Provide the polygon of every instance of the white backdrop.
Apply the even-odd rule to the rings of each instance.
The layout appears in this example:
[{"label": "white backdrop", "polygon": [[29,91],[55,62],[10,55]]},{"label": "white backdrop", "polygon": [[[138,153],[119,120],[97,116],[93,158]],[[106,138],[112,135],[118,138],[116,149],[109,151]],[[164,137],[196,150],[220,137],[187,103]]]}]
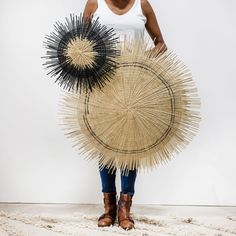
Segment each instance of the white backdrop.
[{"label": "white backdrop", "polygon": [[[44,36],[53,30],[53,24],[58,20],[62,20],[71,13],[79,13],[83,10],[85,1],[77,0],[30,0],[0,0],[0,63],[1,67],[0,74],[0,109],[0,202],[102,203],[101,183],[97,165],[93,162],[89,162],[80,157],[72,146],[72,142],[66,138],[59,124],[58,112],[61,89],[46,73],[42,65],[43,61],[40,57],[44,55],[45,50],[42,46]],[[147,204],[201,204],[236,205],[236,157],[235,144],[236,136],[235,83],[236,23],[236,0],[201,0],[197,1],[189,0],[149,0],[155,11],[167,46],[175,51],[191,70],[198,88],[202,104],[201,110],[202,116],[200,131],[191,144],[180,154],[165,166],[161,166],[148,174],[141,174],[137,176],[134,203]],[[120,191],[120,175],[117,171],[117,190]]]}]

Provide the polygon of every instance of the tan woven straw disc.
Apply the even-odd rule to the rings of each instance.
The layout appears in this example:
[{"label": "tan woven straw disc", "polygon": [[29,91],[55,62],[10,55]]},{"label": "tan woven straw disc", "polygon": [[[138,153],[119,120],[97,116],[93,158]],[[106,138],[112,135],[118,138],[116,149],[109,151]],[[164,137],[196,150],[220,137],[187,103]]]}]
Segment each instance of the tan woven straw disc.
[{"label": "tan woven straw disc", "polygon": [[200,100],[197,94],[197,90],[193,81],[191,73],[181,61],[177,59],[175,54],[169,51],[158,55],[151,52],[144,53],[147,49],[147,44],[140,41],[132,42],[126,41],[122,48],[121,54],[118,59],[119,65],[113,79],[101,89],[96,89],[92,92],[80,94],[65,94],[63,102],[63,120],[67,130],[67,136],[74,139],[75,144],[78,148],[80,153],[86,154],[86,158],[98,160],[101,169],[105,167],[112,171],[116,168],[120,168],[121,172],[127,175],[129,170],[136,168],[138,169],[149,170],[160,164],[170,160],[173,155],[181,151],[192,139],[198,130],[200,118],[199,110],[200,106]]}]

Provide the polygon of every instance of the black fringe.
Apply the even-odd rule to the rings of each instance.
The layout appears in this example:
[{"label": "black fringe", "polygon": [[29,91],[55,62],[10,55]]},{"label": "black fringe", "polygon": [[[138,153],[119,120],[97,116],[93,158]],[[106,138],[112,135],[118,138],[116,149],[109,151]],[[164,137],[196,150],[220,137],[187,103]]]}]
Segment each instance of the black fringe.
[{"label": "black fringe", "polygon": [[[99,24],[99,17],[93,21],[87,21],[82,15],[78,16],[74,14],[70,14],[70,19],[66,18],[66,22],[63,24],[57,21],[54,26],[56,30],[49,35],[46,35],[46,41],[42,43],[47,48],[46,56],[42,57],[46,59],[46,62],[42,65],[51,70],[46,74],[57,77],[56,78],[55,82],[58,82],[60,86],[69,91],[73,90],[78,91],[88,92],[88,88],[92,92],[93,87],[97,87],[101,88],[105,85],[106,81],[110,81],[110,79],[115,72],[117,65],[115,58],[120,54],[116,47],[118,40],[112,28],[108,29],[106,26]],[[83,68],[80,68],[68,62],[68,58],[65,54],[68,44],[72,40],[76,39],[77,37],[91,41],[95,41],[95,45],[93,48],[97,54],[92,68],[87,67]]]}]

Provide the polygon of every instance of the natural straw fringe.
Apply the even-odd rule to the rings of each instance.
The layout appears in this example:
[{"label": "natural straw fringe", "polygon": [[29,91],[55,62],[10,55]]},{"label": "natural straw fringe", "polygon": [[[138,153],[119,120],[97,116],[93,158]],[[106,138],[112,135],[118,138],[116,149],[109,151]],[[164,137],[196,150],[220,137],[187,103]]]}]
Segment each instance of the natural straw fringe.
[{"label": "natural straw fringe", "polygon": [[118,59],[119,65],[113,78],[102,90],[96,89],[92,93],[74,94],[65,94],[61,104],[62,108],[61,112],[63,124],[65,127],[66,135],[74,140],[74,146],[78,148],[79,153],[89,160],[98,160],[100,170],[106,166],[112,173],[116,168],[120,168],[122,174],[128,175],[129,170],[135,169],[146,171],[151,170],[160,164],[166,163],[176,154],[185,148],[193,138],[199,129],[199,123],[201,119],[199,111],[200,107],[200,102],[195,85],[190,72],[187,68],[177,57],[173,52],[169,50],[163,53],[148,51],[148,44],[141,40],[134,40],[136,41],[125,40],[124,44],[120,45],[122,49],[120,57]]}]

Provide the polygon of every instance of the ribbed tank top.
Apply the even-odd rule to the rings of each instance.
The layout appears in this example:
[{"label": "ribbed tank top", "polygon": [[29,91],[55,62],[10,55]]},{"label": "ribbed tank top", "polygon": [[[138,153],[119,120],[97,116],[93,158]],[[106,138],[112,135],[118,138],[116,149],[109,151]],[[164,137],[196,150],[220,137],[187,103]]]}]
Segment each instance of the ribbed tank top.
[{"label": "ribbed tank top", "polygon": [[125,13],[121,15],[119,15],[113,12],[109,7],[105,1],[106,0],[97,0],[98,7],[97,8],[93,15],[93,19],[99,17],[99,19],[100,23],[107,26],[108,27],[112,27],[116,33],[119,37],[120,41],[124,41],[125,37],[127,37],[131,39],[139,37],[143,38],[144,37],[146,18],[143,14],[142,11],[141,4],[141,0],[135,0],[135,1],[131,8]]}]

